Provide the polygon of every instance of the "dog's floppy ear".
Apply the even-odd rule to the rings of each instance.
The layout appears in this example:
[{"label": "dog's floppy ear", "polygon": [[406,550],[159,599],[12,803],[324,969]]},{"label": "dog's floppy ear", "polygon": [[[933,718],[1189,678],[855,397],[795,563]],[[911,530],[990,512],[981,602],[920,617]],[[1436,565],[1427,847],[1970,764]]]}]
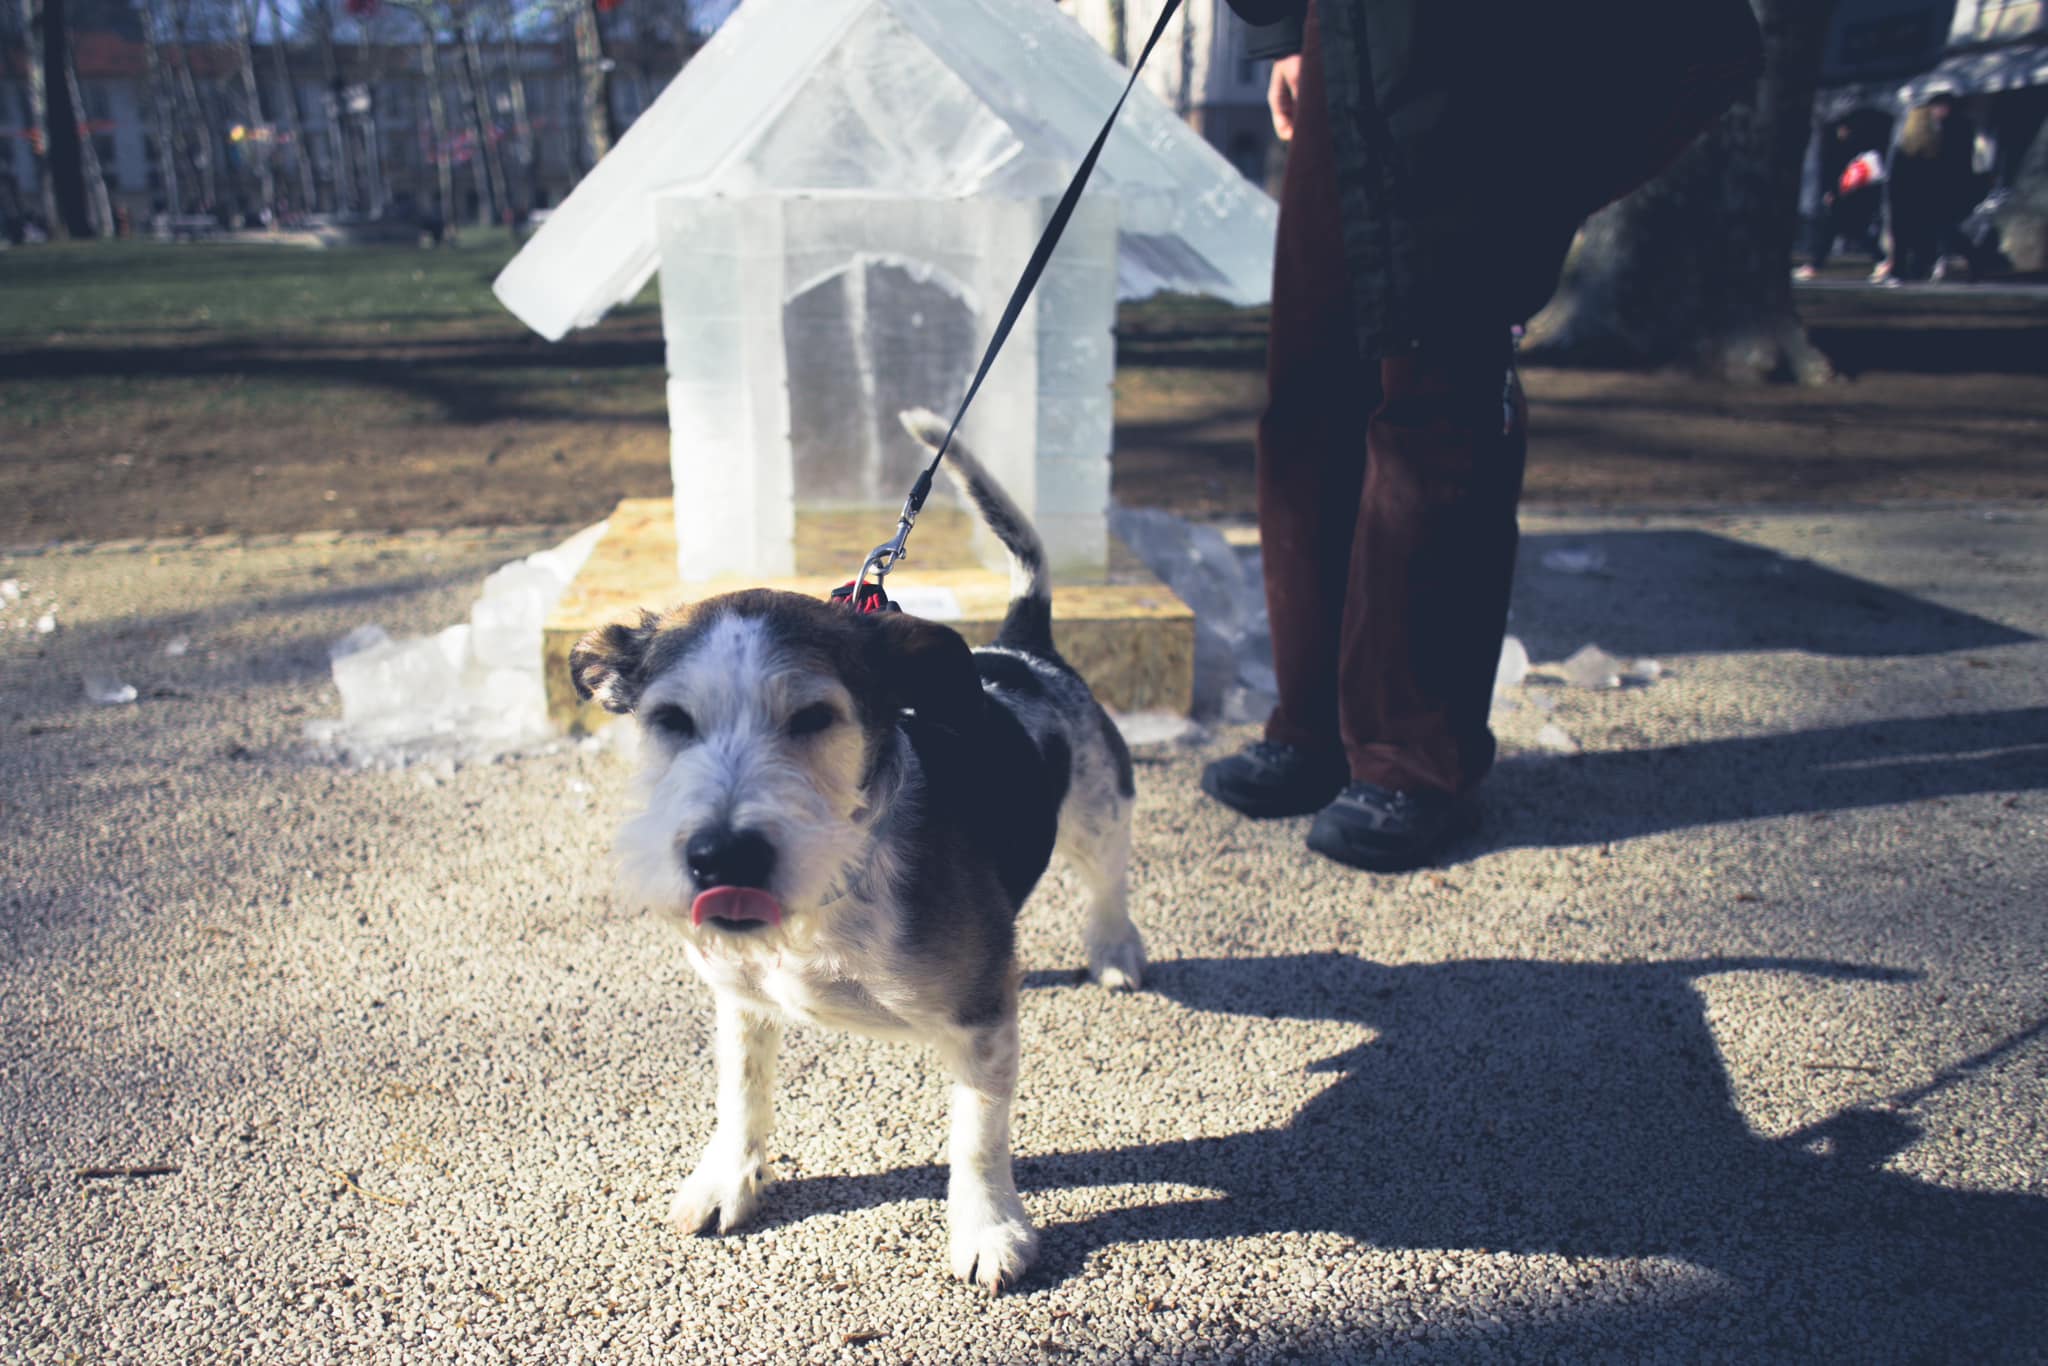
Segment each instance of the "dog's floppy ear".
[{"label": "dog's floppy ear", "polygon": [[642,609],[637,624],[612,623],[585,634],[570,651],[568,666],[578,698],[595,701],[613,713],[631,713],[642,687],[641,668],[648,645],[657,631],[658,615]]},{"label": "dog's floppy ear", "polygon": [[947,626],[898,612],[877,612],[858,618],[872,629],[871,662],[892,705],[912,710],[923,719],[953,729],[964,729],[980,717],[986,701],[971,651],[958,632]]}]

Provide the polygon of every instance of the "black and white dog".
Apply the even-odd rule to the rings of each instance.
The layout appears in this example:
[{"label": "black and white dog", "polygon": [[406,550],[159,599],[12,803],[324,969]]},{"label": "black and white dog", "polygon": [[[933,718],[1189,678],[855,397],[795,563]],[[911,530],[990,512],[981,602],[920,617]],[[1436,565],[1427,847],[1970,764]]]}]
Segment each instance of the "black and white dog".
[{"label": "black and white dog", "polygon": [[[946,464],[1012,558],[1015,592],[995,646],[972,651],[954,629],[896,612],[860,613],[800,595],[757,588],[590,632],[569,658],[578,693],[639,721],[644,761],[637,804],[618,837],[625,882],[634,896],[673,916],[685,934],[685,954],[716,995],[717,1119],[708,1145],[670,1207],[670,1220],[688,1233],[736,1228],[750,1216],[767,1184],[775,1064],[784,1022],[796,1021],[933,1045],[953,1077],[948,1216],[953,1273],[993,1293],[1017,1281],[1033,1259],[1037,1238],[1011,1176],[1010,1110],[1018,1072],[1018,986],[1012,923],[1057,848],[1089,892],[1085,943],[1092,976],[1111,989],[1138,986],[1145,952],[1125,906],[1133,787],[1130,755],[1114,724],[1054,647],[1044,548],[1021,512],[969,452],[954,444]],[[934,449],[945,426],[924,411],[904,414],[905,427]]]}]

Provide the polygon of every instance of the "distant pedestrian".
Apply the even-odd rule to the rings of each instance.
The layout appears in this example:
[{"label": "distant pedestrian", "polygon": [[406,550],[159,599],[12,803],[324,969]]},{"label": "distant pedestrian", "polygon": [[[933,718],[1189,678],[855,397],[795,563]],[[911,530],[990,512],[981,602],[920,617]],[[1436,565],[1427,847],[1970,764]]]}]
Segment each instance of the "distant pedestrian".
[{"label": "distant pedestrian", "polygon": [[1834,122],[1820,140],[1815,203],[1808,207],[1808,262],[1797,272],[1800,278],[1813,279],[1829,260],[1837,242],[1858,246],[1866,244],[1882,211],[1885,168],[1881,152],[1861,145],[1853,122],[1845,119]]},{"label": "distant pedestrian", "polygon": [[1902,121],[1886,189],[1892,248],[1887,275],[1901,281],[1940,279],[1945,273],[1945,262],[1951,253],[1970,254],[1961,226],[1978,197],[1972,164],[1975,140],[1974,127],[1956,107],[1953,98],[1942,93],[1911,110]]}]

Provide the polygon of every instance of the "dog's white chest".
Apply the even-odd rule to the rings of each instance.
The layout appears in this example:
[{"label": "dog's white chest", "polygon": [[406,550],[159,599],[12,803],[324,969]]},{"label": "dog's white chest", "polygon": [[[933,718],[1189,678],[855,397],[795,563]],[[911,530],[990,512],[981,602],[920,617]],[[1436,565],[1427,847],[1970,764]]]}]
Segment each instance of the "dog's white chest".
[{"label": "dog's white chest", "polygon": [[787,962],[735,964],[698,959],[698,970],[716,990],[732,993],[797,1023],[884,1038],[900,1038],[916,1033],[914,1024],[882,1001],[860,981],[837,969],[811,963],[790,966]]},{"label": "dog's white chest", "polygon": [[790,1017],[823,1027],[883,1037],[898,1037],[911,1029],[909,1022],[890,1010],[858,981],[822,972],[796,970],[771,969],[762,976],[761,991]]}]

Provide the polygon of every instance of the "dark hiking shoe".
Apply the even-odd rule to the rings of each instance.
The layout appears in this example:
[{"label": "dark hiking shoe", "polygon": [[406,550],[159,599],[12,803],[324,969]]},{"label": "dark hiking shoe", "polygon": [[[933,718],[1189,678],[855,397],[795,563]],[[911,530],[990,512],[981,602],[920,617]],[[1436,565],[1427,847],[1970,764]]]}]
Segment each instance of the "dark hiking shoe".
[{"label": "dark hiking shoe", "polygon": [[1322,810],[1343,787],[1349,772],[1340,751],[1314,751],[1288,744],[1259,740],[1237,754],[1210,763],[1203,772],[1200,786],[1208,795],[1248,817],[1263,818],[1303,815]]},{"label": "dark hiking shoe", "polygon": [[1477,827],[1477,813],[1470,801],[1430,791],[1399,792],[1362,782],[1352,782],[1319,812],[1306,840],[1310,849],[1347,865],[1378,872],[1406,871],[1432,864],[1448,845]]}]

